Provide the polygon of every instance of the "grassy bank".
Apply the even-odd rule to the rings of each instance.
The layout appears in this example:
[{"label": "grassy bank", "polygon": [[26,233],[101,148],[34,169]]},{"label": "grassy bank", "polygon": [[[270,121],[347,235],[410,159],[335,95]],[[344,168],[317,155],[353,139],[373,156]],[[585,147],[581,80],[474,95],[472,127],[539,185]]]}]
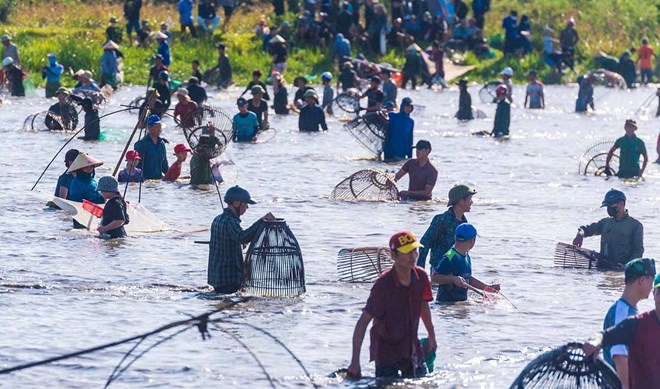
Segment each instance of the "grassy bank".
[{"label": "grassy bank", "polygon": [[[542,29],[547,24],[559,32],[568,16],[575,16],[581,39],[577,52],[578,72],[592,68],[592,56],[599,49],[617,55],[632,45],[638,46],[642,36],[648,36],[653,47],[660,47],[657,33],[660,29],[660,6],[646,0],[550,0],[532,3],[525,0],[514,0],[507,2],[495,2],[487,20],[487,36],[497,41],[502,17],[514,8],[531,16],[535,51],[542,48]],[[10,33],[20,49],[23,64],[36,80],[40,80],[40,69],[46,62],[46,53],[57,52],[60,61],[66,67],[92,69],[97,76],[100,71],[100,61],[107,23],[111,16],[117,17],[123,28],[122,5],[112,2],[81,3],[69,0],[54,0],[30,4],[24,2],[10,15],[10,23],[1,27],[2,33]],[[214,66],[216,58],[215,44],[221,41],[226,44],[238,84],[248,83],[252,69],[269,69],[270,57],[261,51],[261,42],[253,36],[253,29],[261,14],[274,17],[269,2],[237,9],[226,34],[217,33],[213,37],[195,40],[188,37],[179,37],[179,26],[175,23],[173,31],[177,37],[172,44],[173,63],[171,70],[176,79],[186,79],[190,73],[190,61],[200,59],[203,69]],[[495,58],[481,62],[471,55],[465,56],[465,63],[478,66],[469,76],[475,80],[488,80],[496,77],[498,71],[505,66],[512,66],[521,80],[529,69],[538,69],[544,81],[560,81],[551,79],[550,70],[539,55],[533,54],[522,59],[504,58],[497,50]],[[298,75],[318,74],[330,68],[330,60],[319,48],[293,49],[288,62],[287,80],[291,80]],[[128,47],[125,35],[122,50],[126,57],[124,62],[125,82],[133,84],[145,84],[151,58],[156,50],[155,43],[149,48]],[[142,19],[148,19],[155,28],[168,19],[176,21],[178,16],[175,5],[146,5],[142,11]],[[402,54],[391,50],[386,56],[373,60],[389,62],[396,66],[402,66]],[[571,81],[576,77],[572,74],[564,76],[564,81]],[[294,26],[295,15],[287,16]],[[65,84],[72,81],[65,78]]]}]

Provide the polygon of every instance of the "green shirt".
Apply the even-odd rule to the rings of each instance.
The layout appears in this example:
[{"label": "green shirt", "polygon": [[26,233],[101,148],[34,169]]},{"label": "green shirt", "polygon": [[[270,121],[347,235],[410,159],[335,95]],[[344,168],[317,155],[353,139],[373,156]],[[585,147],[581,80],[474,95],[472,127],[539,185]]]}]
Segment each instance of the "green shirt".
[{"label": "green shirt", "polygon": [[193,154],[190,161],[190,170],[191,174],[190,185],[213,184],[213,177],[211,167],[208,159],[203,158],[197,155],[198,154]]},{"label": "green shirt", "polygon": [[637,258],[641,258],[644,252],[643,241],[643,227],[641,223],[635,219],[629,216],[626,211],[624,218],[619,221],[612,217],[605,218],[595,223],[580,227],[584,232],[586,237],[597,235],[601,235],[600,254],[613,261],[624,265],[631,260]]},{"label": "green shirt", "polygon": [[620,148],[620,158],[618,176],[620,178],[628,178],[640,176],[640,165],[639,163],[640,155],[646,156],[647,153],[644,142],[633,134],[633,137],[624,136],[616,140],[615,147]]}]

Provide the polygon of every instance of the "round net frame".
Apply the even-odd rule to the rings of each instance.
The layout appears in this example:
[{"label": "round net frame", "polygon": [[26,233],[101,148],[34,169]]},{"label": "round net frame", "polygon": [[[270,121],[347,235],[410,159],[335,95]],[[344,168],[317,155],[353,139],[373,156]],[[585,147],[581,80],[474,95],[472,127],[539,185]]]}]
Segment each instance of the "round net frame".
[{"label": "round net frame", "polygon": [[609,151],[614,144],[616,140],[600,140],[588,148],[583,154],[580,159],[578,170],[578,174],[589,176],[612,176],[617,174],[619,167],[619,156],[617,152],[614,153],[609,165],[609,169],[606,168],[606,160]]},{"label": "round net frame", "polygon": [[479,92],[479,96],[482,103],[493,103],[496,98],[496,88],[503,83],[500,81],[490,81],[481,88]]},{"label": "round net frame", "polygon": [[187,141],[196,154],[203,158],[210,159],[220,156],[225,150],[228,144],[233,138],[234,132],[232,120],[228,114],[221,110],[210,107],[198,107],[198,109],[190,113],[179,122],[184,131]]},{"label": "round net frame", "polygon": [[129,112],[137,114],[138,113],[140,108],[146,101],[146,97],[145,95],[141,95],[134,98],[129,104],[130,109]]},{"label": "round net frame", "polygon": [[347,113],[357,113],[359,110],[359,97],[356,93],[348,91],[340,94],[334,99],[333,104],[333,108],[337,107],[341,110]]},{"label": "round net frame", "polygon": [[263,297],[294,297],[306,292],[304,265],[301,250],[298,242],[284,219],[277,219],[273,221],[264,221],[259,228],[249,246],[245,260],[243,280],[241,289],[244,294]]},{"label": "round net frame", "polygon": [[627,84],[622,76],[617,73],[605,70],[606,69],[598,69],[592,73],[596,76],[597,84],[612,88],[615,88],[623,90],[627,89]]},{"label": "round net frame", "polygon": [[594,361],[592,357],[586,357],[583,351],[581,343],[569,343],[563,346],[544,353],[533,360],[526,366],[509,389],[558,388],[564,388],[569,389],[573,388],[588,389],[592,388],[613,389],[621,389],[621,383],[614,370],[601,359]]},{"label": "round net frame", "polygon": [[331,194],[331,198],[339,200],[378,201],[382,202],[389,201],[398,201],[399,197],[399,191],[395,181],[385,172],[372,169],[366,169],[354,173],[336,185]]},{"label": "round net frame", "polygon": [[362,116],[359,116],[349,122],[344,124],[344,128],[351,133],[356,140],[374,154],[376,158],[379,158],[383,151],[389,125],[389,121],[387,117],[378,112],[369,112]]},{"label": "round net frame", "polygon": [[106,96],[102,92],[98,92],[90,90],[76,89],[73,93],[84,98],[88,97],[91,99],[94,105],[98,106],[100,110],[104,109],[105,105],[108,101]]},{"label": "round net frame", "polygon": [[[69,115],[64,115],[64,116],[53,113],[49,111],[41,111],[30,115],[25,119],[22,127],[23,131],[59,131],[68,132],[75,131],[79,122],[79,114],[72,106]],[[51,129],[45,123],[49,121],[57,123],[61,129]]]},{"label": "round net frame", "polygon": [[385,247],[366,247],[362,248],[349,248],[340,250],[338,254],[337,263],[337,270],[339,277],[339,281],[346,282],[366,283],[373,282],[385,271],[391,267],[393,263],[389,249]]}]

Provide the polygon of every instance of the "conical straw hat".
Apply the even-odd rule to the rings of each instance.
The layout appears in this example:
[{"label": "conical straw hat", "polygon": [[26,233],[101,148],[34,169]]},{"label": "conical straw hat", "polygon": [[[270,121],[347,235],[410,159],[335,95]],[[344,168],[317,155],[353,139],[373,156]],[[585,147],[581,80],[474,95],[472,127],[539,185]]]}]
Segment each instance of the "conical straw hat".
[{"label": "conical straw hat", "polygon": [[119,47],[114,41],[110,40],[103,46],[104,51],[105,49],[118,50],[119,48]]},{"label": "conical straw hat", "polygon": [[69,173],[79,170],[83,168],[91,166],[96,167],[103,165],[103,162],[96,159],[89,155],[84,152],[80,152],[67,171]]}]

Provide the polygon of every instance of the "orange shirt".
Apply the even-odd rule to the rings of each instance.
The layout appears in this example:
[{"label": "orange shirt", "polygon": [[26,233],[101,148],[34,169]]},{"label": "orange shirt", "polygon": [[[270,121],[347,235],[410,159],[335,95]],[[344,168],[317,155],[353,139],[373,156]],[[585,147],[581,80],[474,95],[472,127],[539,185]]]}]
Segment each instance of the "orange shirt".
[{"label": "orange shirt", "polygon": [[640,69],[653,69],[652,62],[652,57],[654,53],[653,49],[647,45],[641,45],[638,51],[638,57],[640,61]]}]

